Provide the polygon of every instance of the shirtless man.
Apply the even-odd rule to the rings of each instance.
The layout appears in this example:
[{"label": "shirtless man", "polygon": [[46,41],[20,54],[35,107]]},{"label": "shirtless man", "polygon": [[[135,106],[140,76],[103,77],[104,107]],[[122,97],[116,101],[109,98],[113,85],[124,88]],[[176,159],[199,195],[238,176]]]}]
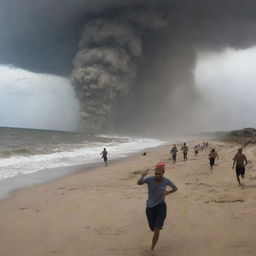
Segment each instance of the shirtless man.
[{"label": "shirtless man", "polygon": [[238,153],[234,156],[233,161],[234,159],[232,169],[234,169],[235,164],[236,166],[236,174],[237,180],[240,186],[242,186],[239,176],[241,176],[244,180],[245,170],[245,166],[246,166],[248,162],[246,157],[242,152],[242,148],[239,148],[238,151]]},{"label": "shirtless man", "polygon": [[104,160],[105,166],[107,166],[107,156],[108,152],[107,152],[106,148],[104,148],[100,155],[102,155],[102,157]]},{"label": "shirtless man", "polygon": [[215,162],[216,157],[218,161],[218,155],[215,150],[216,149],[212,149],[209,154],[208,159],[209,157],[210,165],[211,169],[212,169]]}]

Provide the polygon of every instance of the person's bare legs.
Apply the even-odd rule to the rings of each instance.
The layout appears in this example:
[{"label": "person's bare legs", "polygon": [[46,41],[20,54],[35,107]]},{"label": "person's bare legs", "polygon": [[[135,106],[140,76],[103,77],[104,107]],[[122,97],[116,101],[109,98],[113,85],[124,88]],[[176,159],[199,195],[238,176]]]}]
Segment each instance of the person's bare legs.
[{"label": "person's bare legs", "polygon": [[159,238],[160,229],[159,228],[155,228],[154,230],[154,234],[152,240],[151,251],[154,251],[155,245],[156,245]]},{"label": "person's bare legs", "polygon": [[240,186],[242,186],[241,182],[240,181],[239,175],[237,175],[237,180]]}]

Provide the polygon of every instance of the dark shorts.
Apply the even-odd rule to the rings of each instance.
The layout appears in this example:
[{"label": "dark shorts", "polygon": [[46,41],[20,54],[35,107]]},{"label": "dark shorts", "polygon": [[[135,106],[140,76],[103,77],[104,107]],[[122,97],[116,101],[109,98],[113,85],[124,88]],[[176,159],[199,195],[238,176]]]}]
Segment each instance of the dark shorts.
[{"label": "dark shorts", "polygon": [[147,207],[146,209],[146,213],[148,221],[149,226],[152,232],[156,228],[162,229],[166,217],[166,213],[167,211],[165,202],[159,204],[154,207],[151,208]]},{"label": "dark shorts", "polygon": [[176,154],[172,154],[173,160],[176,160]]},{"label": "dark shorts", "polygon": [[238,176],[246,174],[245,173],[245,168],[246,167],[242,166],[237,165],[236,168],[236,175]]},{"label": "dark shorts", "polygon": [[210,158],[210,166],[213,166],[215,161],[215,158]]},{"label": "dark shorts", "polygon": [[104,158],[104,162],[107,162],[107,157],[105,156],[106,157],[102,157]]}]

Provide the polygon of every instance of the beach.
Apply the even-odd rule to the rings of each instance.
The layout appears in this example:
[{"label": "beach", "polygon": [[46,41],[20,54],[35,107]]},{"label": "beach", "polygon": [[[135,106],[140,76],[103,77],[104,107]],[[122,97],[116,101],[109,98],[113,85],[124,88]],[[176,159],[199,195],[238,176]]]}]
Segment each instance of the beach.
[{"label": "beach", "polygon": [[[109,166],[105,167],[103,163],[94,168],[84,171],[82,166],[80,171],[53,181],[16,191],[10,197],[0,201],[0,255],[7,256],[36,256],[59,255],[64,256],[79,255],[93,256],[148,255],[152,237],[152,233],[149,229],[145,214],[145,208],[147,196],[147,185],[140,186],[136,184],[143,170],[150,168],[150,175],[154,175],[154,167],[157,162],[162,161],[166,163],[165,177],[170,179],[178,186],[178,191],[166,197],[168,212],[164,227],[160,234],[160,238],[155,250],[155,255],[195,256],[208,256],[223,255],[228,256],[255,255],[256,247],[255,239],[256,231],[255,211],[256,189],[256,178],[255,161],[256,147],[250,144],[243,150],[249,161],[247,166],[243,190],[239,187],[235,177],[235,172],[232,168],[232,159],[240,145],[219,141],[209,141],[209,148],[201,152],[195,158],[193,148],[198,141],[187,141],[189,148],[188,161],[184,162],[179,148],[177,163],[173,164],[169,153],[171,145],[160,146],[153,150],[147,152],[146,156],[139,154],[117,161],[109,162]],[[219,159],[211,171],[208,161],[208,155],[211,148],[215,148],[219,155]]]}]

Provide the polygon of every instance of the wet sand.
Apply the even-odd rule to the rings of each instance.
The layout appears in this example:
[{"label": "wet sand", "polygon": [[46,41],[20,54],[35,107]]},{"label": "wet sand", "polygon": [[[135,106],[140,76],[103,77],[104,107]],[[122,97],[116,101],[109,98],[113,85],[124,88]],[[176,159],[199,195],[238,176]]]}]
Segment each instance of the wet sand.
[{"label": "wet sand", "polygon": [[[249,161],[244,182],[244,190],[239,187],[232,169],[232,158],[237,151],[238,145],[221,142],[210,142],[209,149],[201,152],[195,159],[193,148],[195,142],[188,143],[190,149],[188,161],[184,162],[179,151],[177,164],[173,164],[169,156],[170,147],[164,146],[148,152],[147,156],[133,156],[116,162],[110,163],[108,167],[98,167],[90,171],[81,169],[79,173],[73,174],[54,181],[17,191],[9,198],[0,201],[0,255],[7,256],[43,256],[52,255],[121,256],[148,255],[152,234],[148,228],[145,213],[145,202],[147,198],[147,186],[136,186],[140,172],[147,168],[151,169],[152,175],[154,166],[159,160],[167,162],[165,176],[171,179],[178,187],[178,191],[166,197],[168,213],[163,231],[161,231],[160,238],[155,250],[155,255],[170,256],[208,256],[223,255],[228,256],[255,255],[256,247],[255,239],[256,231],[256,222],[255,218],[256,206],[256,173],[255,164],[256,146],[248,145],[244,151]],[[219,154],[219,159],[211,172],[207,158],[209,151],[213,146]]]}]

